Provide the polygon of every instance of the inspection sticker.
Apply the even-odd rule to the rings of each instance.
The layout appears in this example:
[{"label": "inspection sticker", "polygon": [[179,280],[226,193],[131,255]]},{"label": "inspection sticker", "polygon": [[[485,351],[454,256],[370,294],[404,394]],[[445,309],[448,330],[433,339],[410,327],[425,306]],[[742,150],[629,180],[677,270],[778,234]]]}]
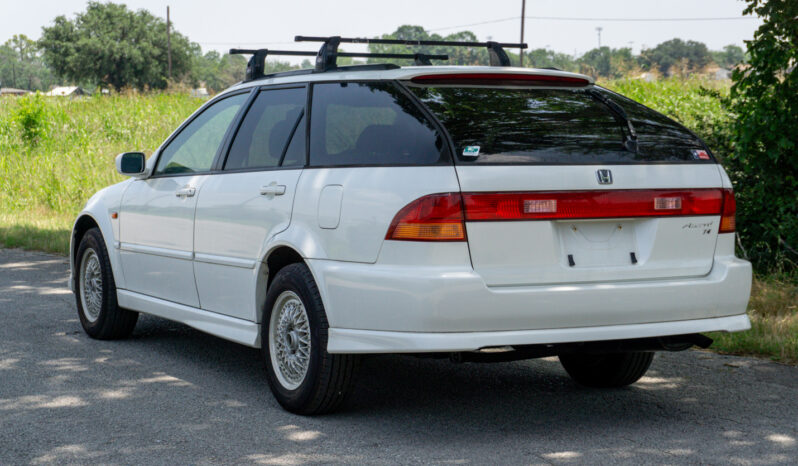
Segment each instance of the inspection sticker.
[{"label": "inspection sticker", "polygon": [[472,157],[477,157],[479,154],[480,150],[480,146],[465,146],[462,153],[463,156]]}]

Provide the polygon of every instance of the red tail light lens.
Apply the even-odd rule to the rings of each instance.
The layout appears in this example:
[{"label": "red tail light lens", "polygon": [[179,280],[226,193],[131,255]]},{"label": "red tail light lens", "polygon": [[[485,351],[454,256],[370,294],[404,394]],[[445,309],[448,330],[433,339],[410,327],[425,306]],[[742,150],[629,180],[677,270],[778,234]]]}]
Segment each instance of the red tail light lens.
[{"label": "red tail light lens", "polygon": [[722,211],[719,233],[732,233],[736,231],[736,202],[733,191],[732,189],[722,189],[723,194]]},{"label": "red tail light lens", "polygon": [[640,217],[720,215],[725,197],[724,191],[719,189],[695,189],[691,190],[638,190],[582,191],[520,192],[510,193],[463,193],[466,221],[535,220],[610,218]]},{"label": "red tail light lens", "polygon": [[386,240],[423,241],[466,241],[461,195],[457,193],[443,193],[425,196],[412,202],[399,211],[393,220],[386,236]]}]

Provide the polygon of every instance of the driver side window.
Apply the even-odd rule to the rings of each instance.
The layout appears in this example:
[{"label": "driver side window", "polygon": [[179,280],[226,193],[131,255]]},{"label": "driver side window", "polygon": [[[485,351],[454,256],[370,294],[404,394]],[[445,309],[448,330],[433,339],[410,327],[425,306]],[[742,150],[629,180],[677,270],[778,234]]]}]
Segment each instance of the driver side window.
[{"label": "driver side window", "polygon": [[249,93],[242,93],[220,100],[206,109],[186,126],[180,132],[162,151],[155,170],[155,175],[206,172],[210,170],[215,156],[227,130],[237,113],[248,97]]}]

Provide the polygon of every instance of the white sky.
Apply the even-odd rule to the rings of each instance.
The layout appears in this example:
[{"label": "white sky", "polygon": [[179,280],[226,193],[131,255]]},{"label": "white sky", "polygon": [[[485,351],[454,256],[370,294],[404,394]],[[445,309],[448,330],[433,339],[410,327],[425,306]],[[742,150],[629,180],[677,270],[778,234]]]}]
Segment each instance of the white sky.
[{"label": "white sky", "polygon": [[[330,0],[324,1],[276,0],[116,0],[132,9],[143,8],[165,18],[167,4],[171,6],[171,16],[175,29],[201,45],[204,50],[215,49],[223,52],[232,47],[259,47],[304,50],[317,50],[316,43],[292,43],[294,35],[332,35],[370,37],[392,32],[402,24],[422,25],[426,29],[444,35],[466,29],[475,32],[480,40],[515,41],[519,40],[521,0]],[[604,18],[588,21],[527,19],[525,38],[531,48],[544,47],[577,56],[597,46],[597,27],[602,27],[601,44],[617,48],[631,46],[636,54],[643,47],[650,47],[675,37],[703,42],[715,51],[730,43],[743,46],[743,41],[750,39],[762,20],[749,17],[738,20],[686,21],[610,21],[606,18],[714,18],[739,17],[746,4],[740,0],[527,0],[526,16]],[[86,0],[0,0],[0,44],[18,32],[38,39],[43,26],[50,25],[57,15],[70,16],[85,9]],[[508,18],[514,19],[478,25],[471,24]],[[353,51],[366,49],[349,44],[345,49]]]}]

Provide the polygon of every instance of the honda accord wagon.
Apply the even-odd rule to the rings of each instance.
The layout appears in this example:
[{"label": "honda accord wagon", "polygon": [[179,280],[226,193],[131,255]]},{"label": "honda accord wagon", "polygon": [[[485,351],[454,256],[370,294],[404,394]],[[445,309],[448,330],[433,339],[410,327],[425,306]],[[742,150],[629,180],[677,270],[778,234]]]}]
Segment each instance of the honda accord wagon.
[{"label": "honda accord wagon", "polygon": [[594,387],[620,387],[636,382],[650,366],[654,352],[710,345],[701,332],[746,330],[750,325],[745,312],[751,284],[751,265],[735,256],[735,202],[729,178],[704,142],[680,124],[632,100],[596,85],[590,77],[556,70],[489,66],[424,66],[371,65],[332,67],[321,52],[316,69],[263,75],[263,55],[251,62],[248,78],[202,105],[148,158],[139,151],[118,155],[117,170],[130,178],[93,195],[75,222],[69,255],[80,323],[89,336],[102,339],[124,338],[133,331],[139,312],[159,316],[262,351],[268,383],[281,406],[294,413],[317,414],[337,409],[351,389],[361,354],[406,353],[461,362],[500,361],[556,356],[576,383]]}]

